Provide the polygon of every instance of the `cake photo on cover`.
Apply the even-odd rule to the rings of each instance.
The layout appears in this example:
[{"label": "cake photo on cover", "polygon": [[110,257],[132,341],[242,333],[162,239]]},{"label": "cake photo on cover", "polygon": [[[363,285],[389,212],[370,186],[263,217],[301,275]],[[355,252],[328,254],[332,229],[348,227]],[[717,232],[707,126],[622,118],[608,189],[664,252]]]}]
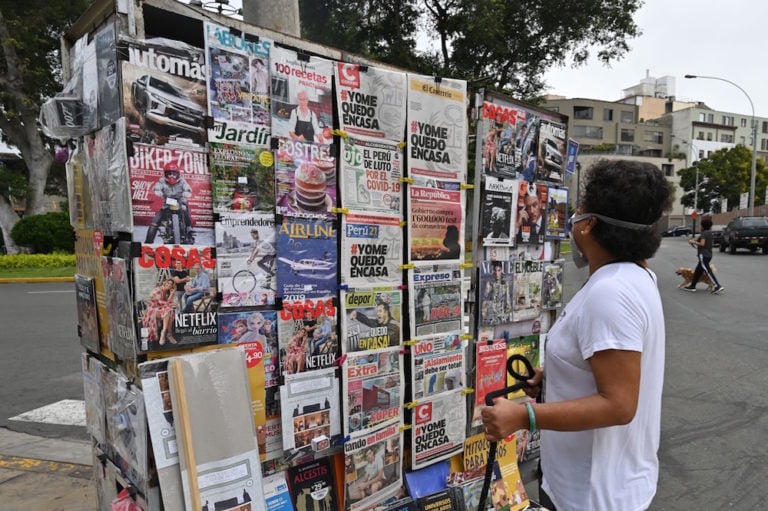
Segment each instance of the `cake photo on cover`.
[{"label": "cake photo on cover", "polygon": [[297,206],[301,209],[312,211],[320,211],[328,209],[331,207],[326,200],[327,179],[326,174],[316,165],[312,163],[304,162],[296,169],[295,178],[295,198]]}]

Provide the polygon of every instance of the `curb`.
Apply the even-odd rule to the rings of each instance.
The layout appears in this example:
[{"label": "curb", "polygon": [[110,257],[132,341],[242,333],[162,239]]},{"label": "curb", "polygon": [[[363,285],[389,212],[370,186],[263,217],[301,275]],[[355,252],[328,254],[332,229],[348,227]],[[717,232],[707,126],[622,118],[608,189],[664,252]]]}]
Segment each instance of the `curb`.
[{"label": "curb", "polygon": [[47,283],[70,282],[74,282],[74,277],[21,277],[17,278],[0,278],[0,284],[11,283]]}]

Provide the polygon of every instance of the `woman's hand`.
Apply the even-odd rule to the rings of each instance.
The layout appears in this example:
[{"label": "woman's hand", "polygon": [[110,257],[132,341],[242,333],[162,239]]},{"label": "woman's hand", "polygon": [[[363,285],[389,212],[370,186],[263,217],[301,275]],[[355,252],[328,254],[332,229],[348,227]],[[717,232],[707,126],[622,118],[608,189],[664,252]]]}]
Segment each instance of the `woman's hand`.
[{"label": "woman's hand", "polygon": [[486,439],[491,442],[498,441],[510,435],[519,429],[528,429],[528,414],[525,406],[508,400],[502,397],[494,400],[494,406],[484,406],[481,412],[483,422],[485,429]]},{"label": "woman's hand", "polygon": [[527,381],[529,387],[522,389],[529,397],[536,398],[541,392],[543,380],[544,372],[543,368],[538,367],[534,369],[534,374],[532,378]]}]

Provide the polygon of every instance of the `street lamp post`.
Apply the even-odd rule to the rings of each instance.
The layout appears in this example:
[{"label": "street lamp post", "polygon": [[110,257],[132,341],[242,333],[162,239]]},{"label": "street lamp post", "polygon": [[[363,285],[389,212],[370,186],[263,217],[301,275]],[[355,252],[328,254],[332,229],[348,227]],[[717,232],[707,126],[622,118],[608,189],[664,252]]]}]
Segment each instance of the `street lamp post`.
[{"label": "street lamp post", "polygon": [[[699,179],[699,169],[697,164],[696,168],[695,179],[694,204],[693,209],[698,215],[698,201]],[[693,144],[672,134],[672,138],[675,138],[679,140],[683,143],[687,145],[694,151],[698,152],[698,148]],[[696,215],[693,215],[692,224],[692,234],[695,235],[696,233]],[[692,165],[700,159],[698,153],[690,153],[692,154],[696,154],[696,160],[690,159]]]},{"label": "street lamp post", "polygon": [[756,169],[757,129],[755,114],[754,105],[750,97],[742,87],[735,83],[727,79],[711,76],[695,75],[687,74],[683,76],[687,79],[696,79],[694,78],[709,79],[723,81],[732,85],[739,89],[747,98],[750,104],[752,112],[752,116],[751,120],[752,124],[752,150],[753,150],[751,166],[749,205],[749,216],[754,216],[754,210],[755,189]]}]

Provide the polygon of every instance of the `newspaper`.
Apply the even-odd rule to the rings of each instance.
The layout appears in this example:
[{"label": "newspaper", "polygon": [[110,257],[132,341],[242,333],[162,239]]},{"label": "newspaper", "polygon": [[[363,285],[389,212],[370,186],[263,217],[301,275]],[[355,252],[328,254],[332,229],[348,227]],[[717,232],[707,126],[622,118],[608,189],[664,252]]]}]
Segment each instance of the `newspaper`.
[{"label": "newspaper", "polygon": [[413,429],[411,437],[412,464],[411,468],[415,470],[447,458],[462,450],[465,438],[466,418],[466,399],[461,389],[441,394],[419,401],[413,410]]},{"label": "newspaper", "polygon": [[277,230],[277,251],[280,255],[277,260],[277,272],[278,294],[284,301],[297,301],[323,297],[336,294],[338,288],[337,281],[337,255],[336,224],[330,220],[283,217],[282,221]]},{"label": "newspaper", "polygon": [[568,197],[569,193],[568,189],[563,187],[549,185],[549,199],[547,205],[547,222],[546,239],[562,240],[567,238],[568,234],[567,228],[568,214]]},{"label": "newspaper", "polygon": [[[191,233],[180,228],[180,236],[189,244],[213,246],[214,238],[211,184],[207,153],[203,150],[180,146],[161,146],[133,143],[133,155],[129,159],[131,190],[131,204],[134,228],[132,240],[144,243],[163,242],[177,244],[176,234],[171,227],[174,214],[178,216],[178,225],[184,224]],[[180,177],[177,182],[172,183],[166,179],[164,172],[169,169],[179,171]],[[153,235],[148,232],[149,226],[157,226]],[[191,236],[193,243],[188,242]]]},{"label": "newspaper", "polygon": [[337,308],[332,297],[315,298],[298,301],[282,301],[283,309],[279,312],[278,327],[279,354],[281,374],[288,375],[332,367],[337,357],[338,349],[337,320]]},{"label": "newspaper", "polygon": [[409,260],[413,262],[443,260],[461,263],[464,257],[464,193],[460,191],[443,190],[435,188],[420,186],[409,186],[408,224],[409,228]]},{"label": "newspaper", "polygon": [[524,180],[518,180],[519,186],[516,219],[516,243],[541,244],[545,241],[547,221],[547,209],[549,186],[544,183],[530,183]]},{"label": "newspaper", "polygon": [[210,141],[208,145],[209,151],[213,208],[215,212],[222,213],[234,211],[274,211],[275,199],[273,156],[268,147],[249,144],[225,143]]},{"label": "newspaper", "polygon": [[335,369],[331,368],[286,376],[284,385],[280,386],[280,396],[283,442],[283,449],[292,456],[327,449],[330,445],[330,440],[340,433],[339,381],[335,374]]},{"label": "newspaper", "polygon": [[514,241],[516,221],[518,185],[515,179],[501,179],[486,175],[482,196],[482,218],[481,235],[484,246],[512,246]]},{"label": "newspaper", "polygon": [[136,360],[136,333],[128,279],[128,270],[125,259],[102,256],[101,261],[104,280],[106,301],[110,326],[109,349],[119,358],[123,360]]},{"label": "newspaper", "polygon": [[341,193],[341,202],[343,207],[356,211],[396,216],[402,219],[402,188],[400,179],[403,175],[403,153],[398,143],[382,140],[371,140],[361,137],[348,136],[341,138],[340,174],[342,178]]},{"label": "newspaper", "polygon": [[542,310],[551,310],[559,308],[563,306],[563,286],[564,260],[549,262],[545,262],[543,266],[542,293]]},{"label": "newspaper", "polygon": [[336,218],[332,210],[336,205],[336,160],[331,146],[304,142],[287,138],[277,138],[277,159],[275,172],[276,182],[276,210],[278,214],[307,217]]},{"label": "newspaper", "polygon": [[397,492],[403,484],[402,469],[403,438],[399,424],[390,424],[373,431],[354,434],[344,445],[344,481],[346,492],[348,509],[354,511],[366,509],[389,498]]},{"label": "newspaper", "polygon": [[322,58],[297,54],[295,51],[273,45],[270,50],[270,67],[272,84],[271,93],[272,135],[312,143],[330,144],[332,139],[331,129],[333,125],[332,90],[332,82],[333,62]]},{"label": "newspaper", "polygon": [[490,339],[486,340],[479,340],[475,345],[475,381],[474,406],[471,427],[479,427],[482,423],[481,412],[485,404],[485,397],[489,392],[503,388],[506,384],[507,342],[503,339]]},{"label": "newspaper", "polygon": [[434,336],[418,340],[411,348],[411,387],[413,400],[420,400],[427,397],[465,387],[465,379],[466,365],[464,351],[459,332],[445,335]]},{"label": "newspaper", "polygon": [[272,45],[271,40],[260,37],[254,40],[233,32],[229,28],[204,21],[208,92],[208,112],[217,121],[233,121],[253,124],[268,129],[270,124],[269,69],[269,52]]},{"label": "newspaper", "polygon": [[465,180],[467,155],[466,150],[467,122],[466,107],[466,81],[442,78],[439,82],[432,77],[408,74],[407,140],[409,175],[418,170],[436,177],[442,176],[462,182]]},{"label": "newspaper", "polygon": [[415,267],[409,274],[409,297],[411,338],[418,338],[428,335],[462,331],[463,311],[462,271],[458,265],[432,265]]},{"label": "newspaper", "polygon": [[402,315],[402,290],[390,287],[358,289],[341,292],[342,314],[342,351],[348,354],[356,352],[400,346],[402,342],[402,331],[401,327]]},{"label": "newspaper", "polygon": [[352,288],[385,284],[398,284],[402,283],[403,245],[403,232],[399,218],[348,213],[342,217],[341,252],[348,255],[341,258],[341,282]]},{"label": "newspaper", "polygon": [[343,369],[345,389],[343,403],[343,430],[345,435],[361,431],[369,431],[391,421],[402,422],[403,398],[403,359],[398,346],[381,350],[356,352],[348,357],[343,364]]},{"label": "newspaper", "polygon": [[403,139],[405,129],[406,111],[406,74],[399,72],[337,61],[334,65],[338,114],[340,129],[350,134],[386,139],[398,142]]},{"label": "newspaper", "polygon": [[277,264],[276,229],[273,213],[225,212],[218,214],[218,220],[215,224],[218,285],[218,290],[221,294],[221,307],[227,308],[232,307],[270,305],[274,305],[277,288]]},{"label": "newspaper", "polygon": [[536,318],[541,314],[542,280],[544,261],[518,260],[513,261],[513,294],[512,321],[518,321]]},{"label": "newspaper", "polygon": [[567,125],[558,122],[542,119],[539,126],[539,137],[536,179],[562,183],[564,176],[564,168],[567,145],[567,138],[566,133]]},{"label": "newspaper", "polygon": [[478,138],[481,142],[482,170],[484,174],[507,178],[523,177],[515,171],[522,165],[521,158],[522,152],[520,147],[525,139],[527,128],[526,123],[527,111],[501,100],[494,98],[494,102],[484,101],[482,105],[478,127]]}]

